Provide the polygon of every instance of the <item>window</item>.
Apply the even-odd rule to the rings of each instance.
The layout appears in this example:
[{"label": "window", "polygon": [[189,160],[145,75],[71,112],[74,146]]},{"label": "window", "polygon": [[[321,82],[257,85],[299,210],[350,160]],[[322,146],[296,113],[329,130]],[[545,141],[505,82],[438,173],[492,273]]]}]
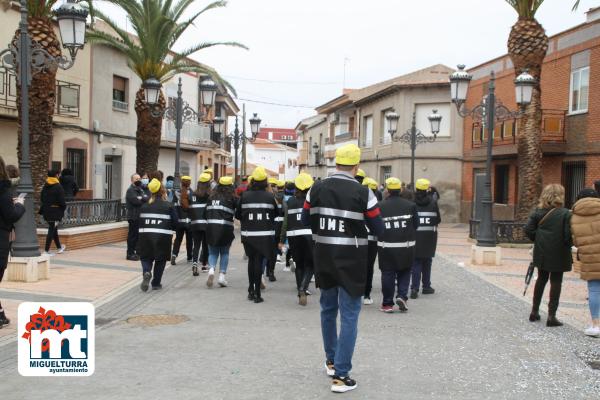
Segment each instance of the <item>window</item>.
[{"label": "window", "polygon": [[388,178],[390,178],[392,174],[392,170],[391,166],[382,166],[381,169],[381,178],[382,176],[381,182],[385,182]]},{"label": "window", "polygon": [[365,116],[363,119],[363,130],[364,134],[363,139],[363,147],[372,147],[373,139],[373,117],[371,116]]},{"label": "window", "polygon": [[381,112],[381,124],[382,130],[380,136],[380,144],[384,145],[389,144],[392,142],[392,137],[389,131],[390,128],[388,119],[386,118],[386,114],[390,111],[389,109]]},{"label": "window", "polygon": [[504,121],[502,122],[501,133],[502,138],[505,138],[514,137],[515,130],[516,120],[507,120],[509,121]]},{"label": "window", "polygon": [[57,90],[56,113],[60,115],[75,116],[75,117],[79,116],[79,92],[80,86],[72,83],[57,80]]},{"label": "window", "polygon": [[495,183],[494,190],[494,202],[498,204],[508,204],[509,170],[510,165],[497,165],[495,168],[495,175],[494,179]]},{"label": "window", "polygon": [[571,75],[570,106],[570,113],[580,113],[587,112],[588,108],[589,82],[589,67],[584,67],[572,71]]},{"label": "window", "polygon": [[128,111],[127,93],[128,79],[113,75],[113,93],[112,97],[113,103],[113,109],[121,111]]},{"label": "window", "polygon": [[85,155],[85,150],[79,149],[67,148],[66,151],[67,158],[66,167],[72,170],[74,177],[75,181],[80,188],[85,188],[85,174],[86,170]]}]

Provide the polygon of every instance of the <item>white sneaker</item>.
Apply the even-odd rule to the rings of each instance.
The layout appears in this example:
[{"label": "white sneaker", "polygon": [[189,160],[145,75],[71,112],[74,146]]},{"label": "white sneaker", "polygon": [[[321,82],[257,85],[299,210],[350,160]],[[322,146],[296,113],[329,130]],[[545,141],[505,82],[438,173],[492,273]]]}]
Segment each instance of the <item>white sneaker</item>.
[{"label": "white sneaker", "polygon": [[369,297],[365,297],[363,300],[363,304],[366,305],[371,305],[373,304],[373,300]]},{"label": "white sneaker", "polygon": [[225,274],[220,272],[218,280],[218,284],[222,287],[227,287],[228,283],[225,278]]},{"label": "white sneaker", "polygon": [[265,290],[266,288],[266,281],[264,275],[261,278],[261,290]]},{"label": "white sneaker", "polygon": [[585,335],[592,337],[600,337],[600,327],[596,327],[592,326],[584,330]]},{"label": "white sneaker", "polygon": [[55,256],[55,253],[49,252],[44,252],[43,251],[42,256],[46,256],[50,257]]},{"label": "white sneaker", "polygon": [[63,253],[66,249],[66,246],[65,245],[61,245],[61,248],[57,250],[58,255],[59,254]]},{"label": "white sneaker", "polygon": [[277,255],[276,263],[281,263],[282,261],[281,262],[282,258],[281,255]]},{"label": "white sneaker", "polygon": [[210,267],[208,273],[207,285],[210,289],[213,285],[213,283],[215,271],[214,267]]},{"label": "white sneaker", "polygon": [[292,260],[291,258],[290,263],[291,272],[295,272],[296,268],[296,265],[293,259]]},{"label": "white sneaker", "polygon": [[291,270],[292,269],[288,266],[284,266],[283,271],[284,272],[290,272]]}]

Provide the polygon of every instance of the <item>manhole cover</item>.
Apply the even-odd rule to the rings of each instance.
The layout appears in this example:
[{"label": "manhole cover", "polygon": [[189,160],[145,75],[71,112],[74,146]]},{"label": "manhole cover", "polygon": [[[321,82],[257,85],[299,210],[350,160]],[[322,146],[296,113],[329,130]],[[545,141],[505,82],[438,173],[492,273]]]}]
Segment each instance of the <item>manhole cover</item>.
[{"label": "manhole cover", "polygon": [[158,314],[156,315],[143,315],[131,317],[127,319],[127,323],[139,326],[150,327],[154,326],[169,325],[175,325],[180,324],[189,320],[188,316],[180,315],[164,315]]}]

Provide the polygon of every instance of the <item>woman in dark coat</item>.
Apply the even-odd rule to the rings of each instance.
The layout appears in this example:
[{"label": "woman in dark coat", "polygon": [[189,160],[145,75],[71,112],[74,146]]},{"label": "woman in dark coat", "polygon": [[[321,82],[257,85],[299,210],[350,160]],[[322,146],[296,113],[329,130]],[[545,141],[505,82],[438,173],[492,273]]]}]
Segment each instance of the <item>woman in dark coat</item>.
[{"label": "woman in dark coat", "polygon": [[45,246],[45,254],[50,256],[49,250],[53,240],[59,253],[63,253],[66,247],[60,243],[57,224],[63,219],[66,206],[65,195],[64,190],[58,179],[58,171],[49,170],[46,182],[41,191],[41,204],[40,213],[48,224],[48,229]]},{"label": "woman in dark coat", "polygon": [[[0,156],[0,283],[6,270],[10,249],[10,234],[14,227],[13,224],[19,220],[26,210],[23,205],[24,199],[14,199],[12,195],[11,182],[5,167],[4,160]],[[0,302],[0,329],[5,325],[9,324],[10,321],[6,318],[5,313]]]},{"label": "woman in dark coat", "polygon": [[66,168],[62,170],[60,177],[60,183],[63,188],[65,195],[65,201],[74,201],[75,197],[79,190],[79,188],[75,180],[73,173],[70,169]]},{"label": "woman in dark coat", "polygon": [[546,283],[550,280],[550,296],[548,306],[548,313],[547,326],[551,327],[563,325],[556,317],[559,302],[563,277],[563,273],[571,270],[572,264],[572,257],[571,253],[572,239],[570,226],[571,212],[564,207],[564,201],[565,191],[563,186],[556,184],[552,184],[545,187],[541,194],[538,206],[530,215],[525,231],[529,239],[534,241],[533,256],[533,263],[538,269],[538,277],[534,289],[532,310],[529,318],[532,322],[540,320],[539,309]]}]

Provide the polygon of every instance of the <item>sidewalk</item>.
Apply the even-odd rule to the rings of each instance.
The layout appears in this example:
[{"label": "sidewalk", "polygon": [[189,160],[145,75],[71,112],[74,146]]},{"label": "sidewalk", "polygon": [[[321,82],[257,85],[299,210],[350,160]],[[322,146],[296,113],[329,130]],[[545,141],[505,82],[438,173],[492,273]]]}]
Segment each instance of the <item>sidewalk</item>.
[{"label": "sidewalk", "polygon": [[[462,224],[443,224],[439,231],[438,254],[464,266],[467,270],[476,274],[485,280],[499,287],[518,298],[531,304],[535,282],[533,278],[526,296],[522,296],[524,288],[524,277],[531,259],[528,248],[502,248],[502,266],[475,266],[470,263],[471,246],[476,243],[468,240],[468,225]],[[590,319],[587,301],[587,283],[579,278],[579,274],[572,271],[564,275],[560,302],[557,317],[579,329],[589,326]],[[544,296],[541,311],[546,312],[549,288],[548,283]],[[439,279],[439,271],[434,271],[434,280]],[[527,318],[529,314],[525,314],[523,320]]]}]

